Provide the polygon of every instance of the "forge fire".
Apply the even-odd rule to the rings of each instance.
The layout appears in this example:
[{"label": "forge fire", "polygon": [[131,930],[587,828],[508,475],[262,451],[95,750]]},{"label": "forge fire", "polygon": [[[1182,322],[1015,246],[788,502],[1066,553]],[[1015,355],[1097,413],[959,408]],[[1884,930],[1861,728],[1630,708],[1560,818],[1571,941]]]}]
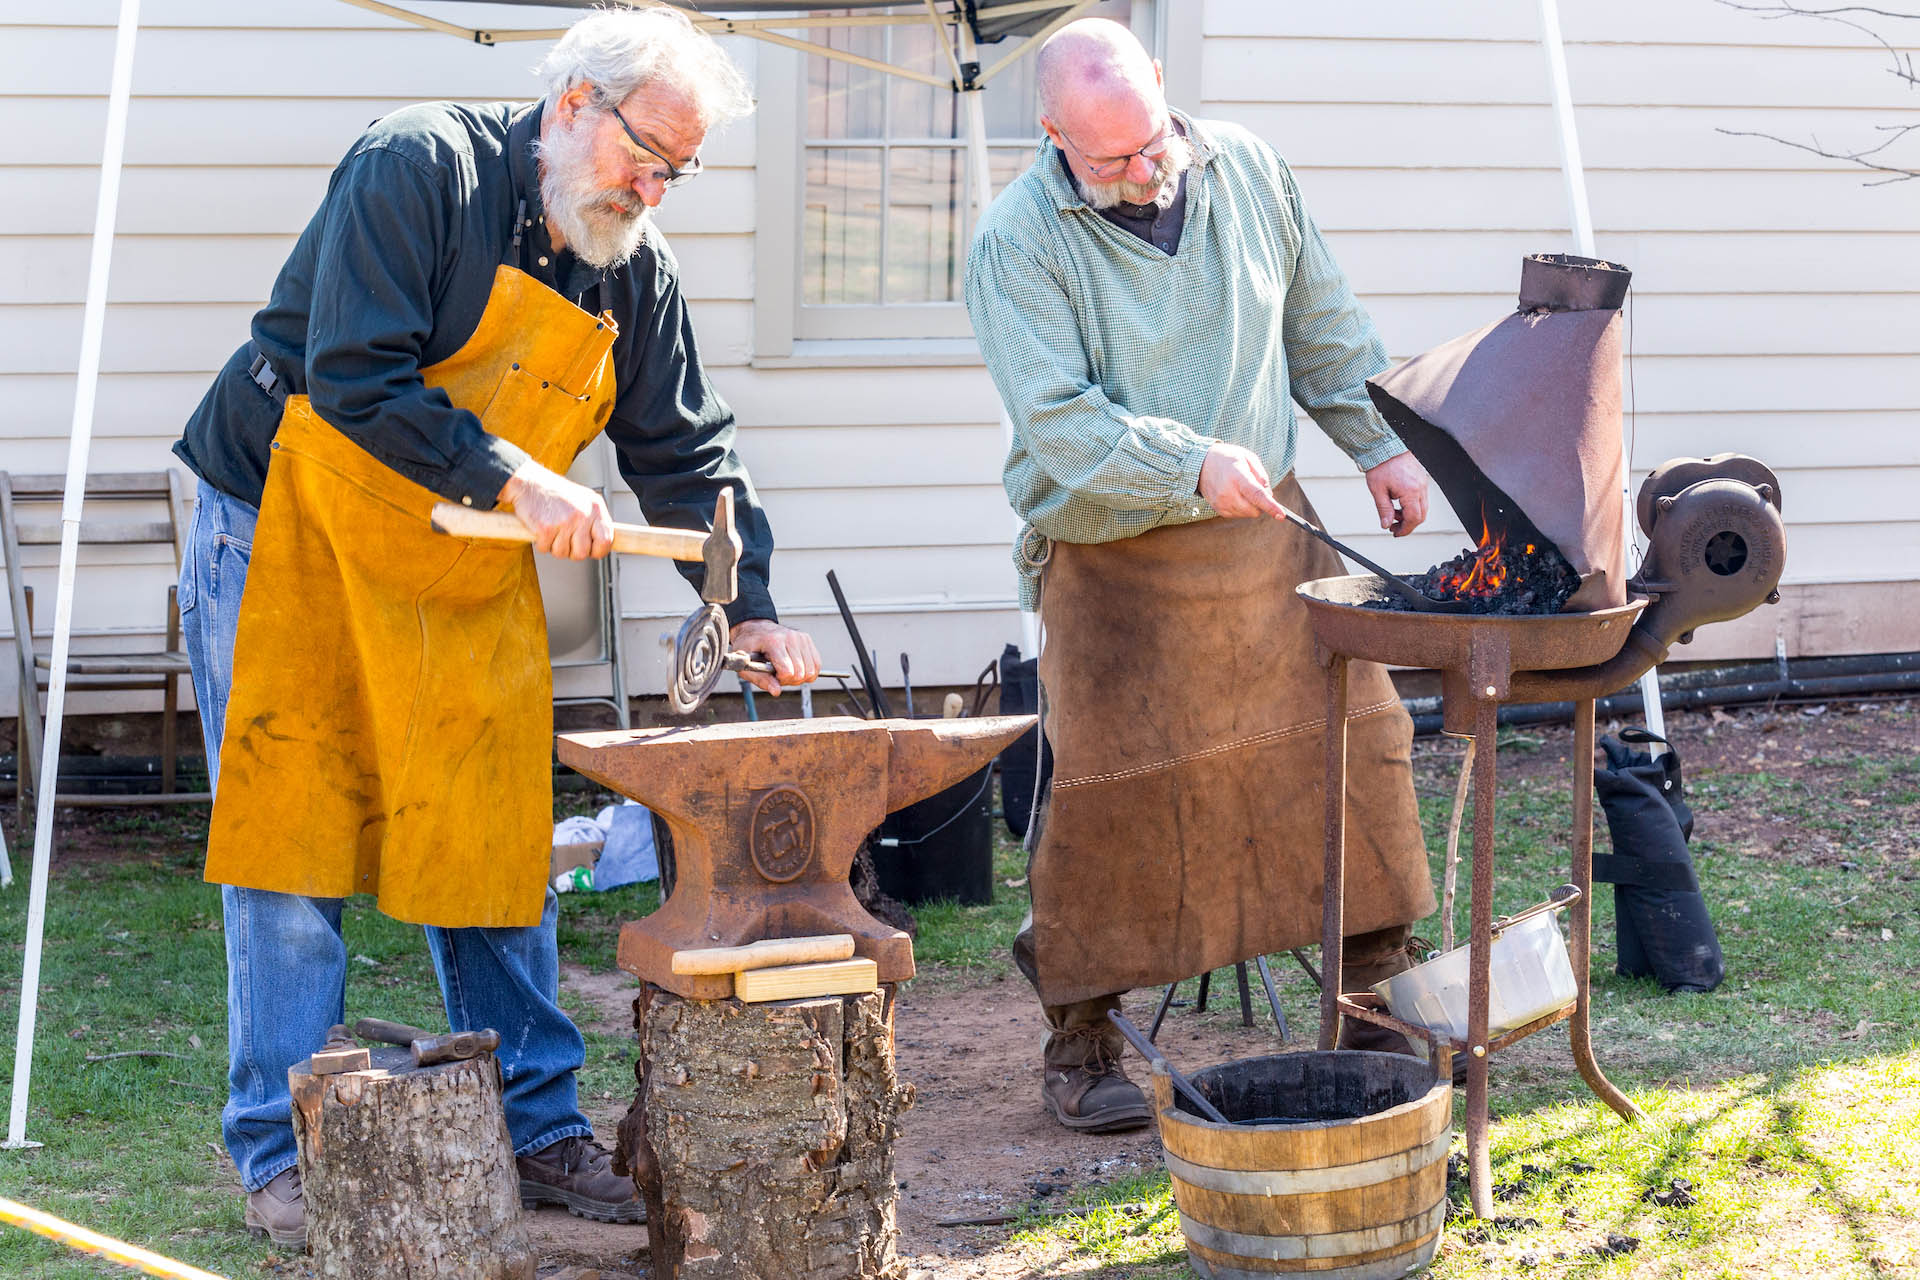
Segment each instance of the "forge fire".
[{"label": "forge fire", "polygon": [[[1505,530],[1490,530],[1483,515],[1479,544],[1421,574],[1409,575],[1407,581],[1434,600],[1465,605],[1465,612],[1477,614],[1551,615],[1559,612],[1579,587],[1581,579],[1570,563],[1553,545],[1542,540],[1516,540],[1510,545]],[[1374,607],[1398,611],[1410,611],[1415,605],[1396,594],[1387,593],[1370,604]]]}]

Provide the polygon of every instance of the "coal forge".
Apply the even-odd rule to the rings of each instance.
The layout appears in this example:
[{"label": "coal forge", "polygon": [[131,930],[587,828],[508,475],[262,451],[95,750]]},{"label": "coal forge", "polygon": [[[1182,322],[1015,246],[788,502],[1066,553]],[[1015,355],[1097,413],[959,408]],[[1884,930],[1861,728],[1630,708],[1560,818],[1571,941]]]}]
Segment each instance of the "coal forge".
[{"label": "coal forge", "polygon": [[[1566,557],[1548,542],[1518,540],[1512,545],[1504,535],[1488,535],[1484,529],[1481,543],[1423,573],[1407,575],[1406,580],[1433,600],[1461,605],[1460,611],[1475,614],[1548,615],[1559,613],[1580,587],[1580,577]],[[1388,593],[1367,602],[1368,607],[1411,612],[1416,606],[1398,594]]]}]

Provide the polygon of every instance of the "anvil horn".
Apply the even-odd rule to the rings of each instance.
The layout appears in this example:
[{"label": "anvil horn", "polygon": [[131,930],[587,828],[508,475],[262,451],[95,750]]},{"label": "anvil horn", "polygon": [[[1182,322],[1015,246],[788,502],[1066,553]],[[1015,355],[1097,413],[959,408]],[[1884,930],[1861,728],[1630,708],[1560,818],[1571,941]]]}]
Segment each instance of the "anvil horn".
[{"label": "anvil horn", "polygon": [[979,717],[916,721],[893,719],[884,722],[891,738],[886,807],[890,813],[942,790],[981,768],[1006,746],[1035,727],[1036,716]]}]

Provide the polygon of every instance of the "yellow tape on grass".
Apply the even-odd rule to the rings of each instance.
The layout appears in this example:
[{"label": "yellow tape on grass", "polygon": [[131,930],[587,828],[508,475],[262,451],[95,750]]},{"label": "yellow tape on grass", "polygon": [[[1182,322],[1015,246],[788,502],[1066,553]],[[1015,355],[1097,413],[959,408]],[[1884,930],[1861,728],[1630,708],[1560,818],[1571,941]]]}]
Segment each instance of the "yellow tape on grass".
[{"label": "yellow tape on grass", "polygon": [[104,1257],[116,1263],[171,1280],[225,1280],[213,1273],[169,1259],[145,1249],[114,1239],[11,1200],[0,1198],[0,1221],[34,1232],[82,1251]]}]

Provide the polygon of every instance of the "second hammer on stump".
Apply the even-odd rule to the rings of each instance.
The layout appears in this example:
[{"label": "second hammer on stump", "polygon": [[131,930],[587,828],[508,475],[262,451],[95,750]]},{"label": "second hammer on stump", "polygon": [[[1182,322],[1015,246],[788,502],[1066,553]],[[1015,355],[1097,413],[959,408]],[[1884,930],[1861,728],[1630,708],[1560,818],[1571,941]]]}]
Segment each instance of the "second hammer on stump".
[{"label": "second hammer on stump", "polygon": [[355,1052],[342,1027],[326,1049],[288,1072],[305,1203],[309,1251],[315,1274],[329,1280],[533,1280],[537,1259],[521,1222],[518,1176],[504,1115],[498,1062],[490,1051],[416,1067],[414,1050],[381,1044]]}]

